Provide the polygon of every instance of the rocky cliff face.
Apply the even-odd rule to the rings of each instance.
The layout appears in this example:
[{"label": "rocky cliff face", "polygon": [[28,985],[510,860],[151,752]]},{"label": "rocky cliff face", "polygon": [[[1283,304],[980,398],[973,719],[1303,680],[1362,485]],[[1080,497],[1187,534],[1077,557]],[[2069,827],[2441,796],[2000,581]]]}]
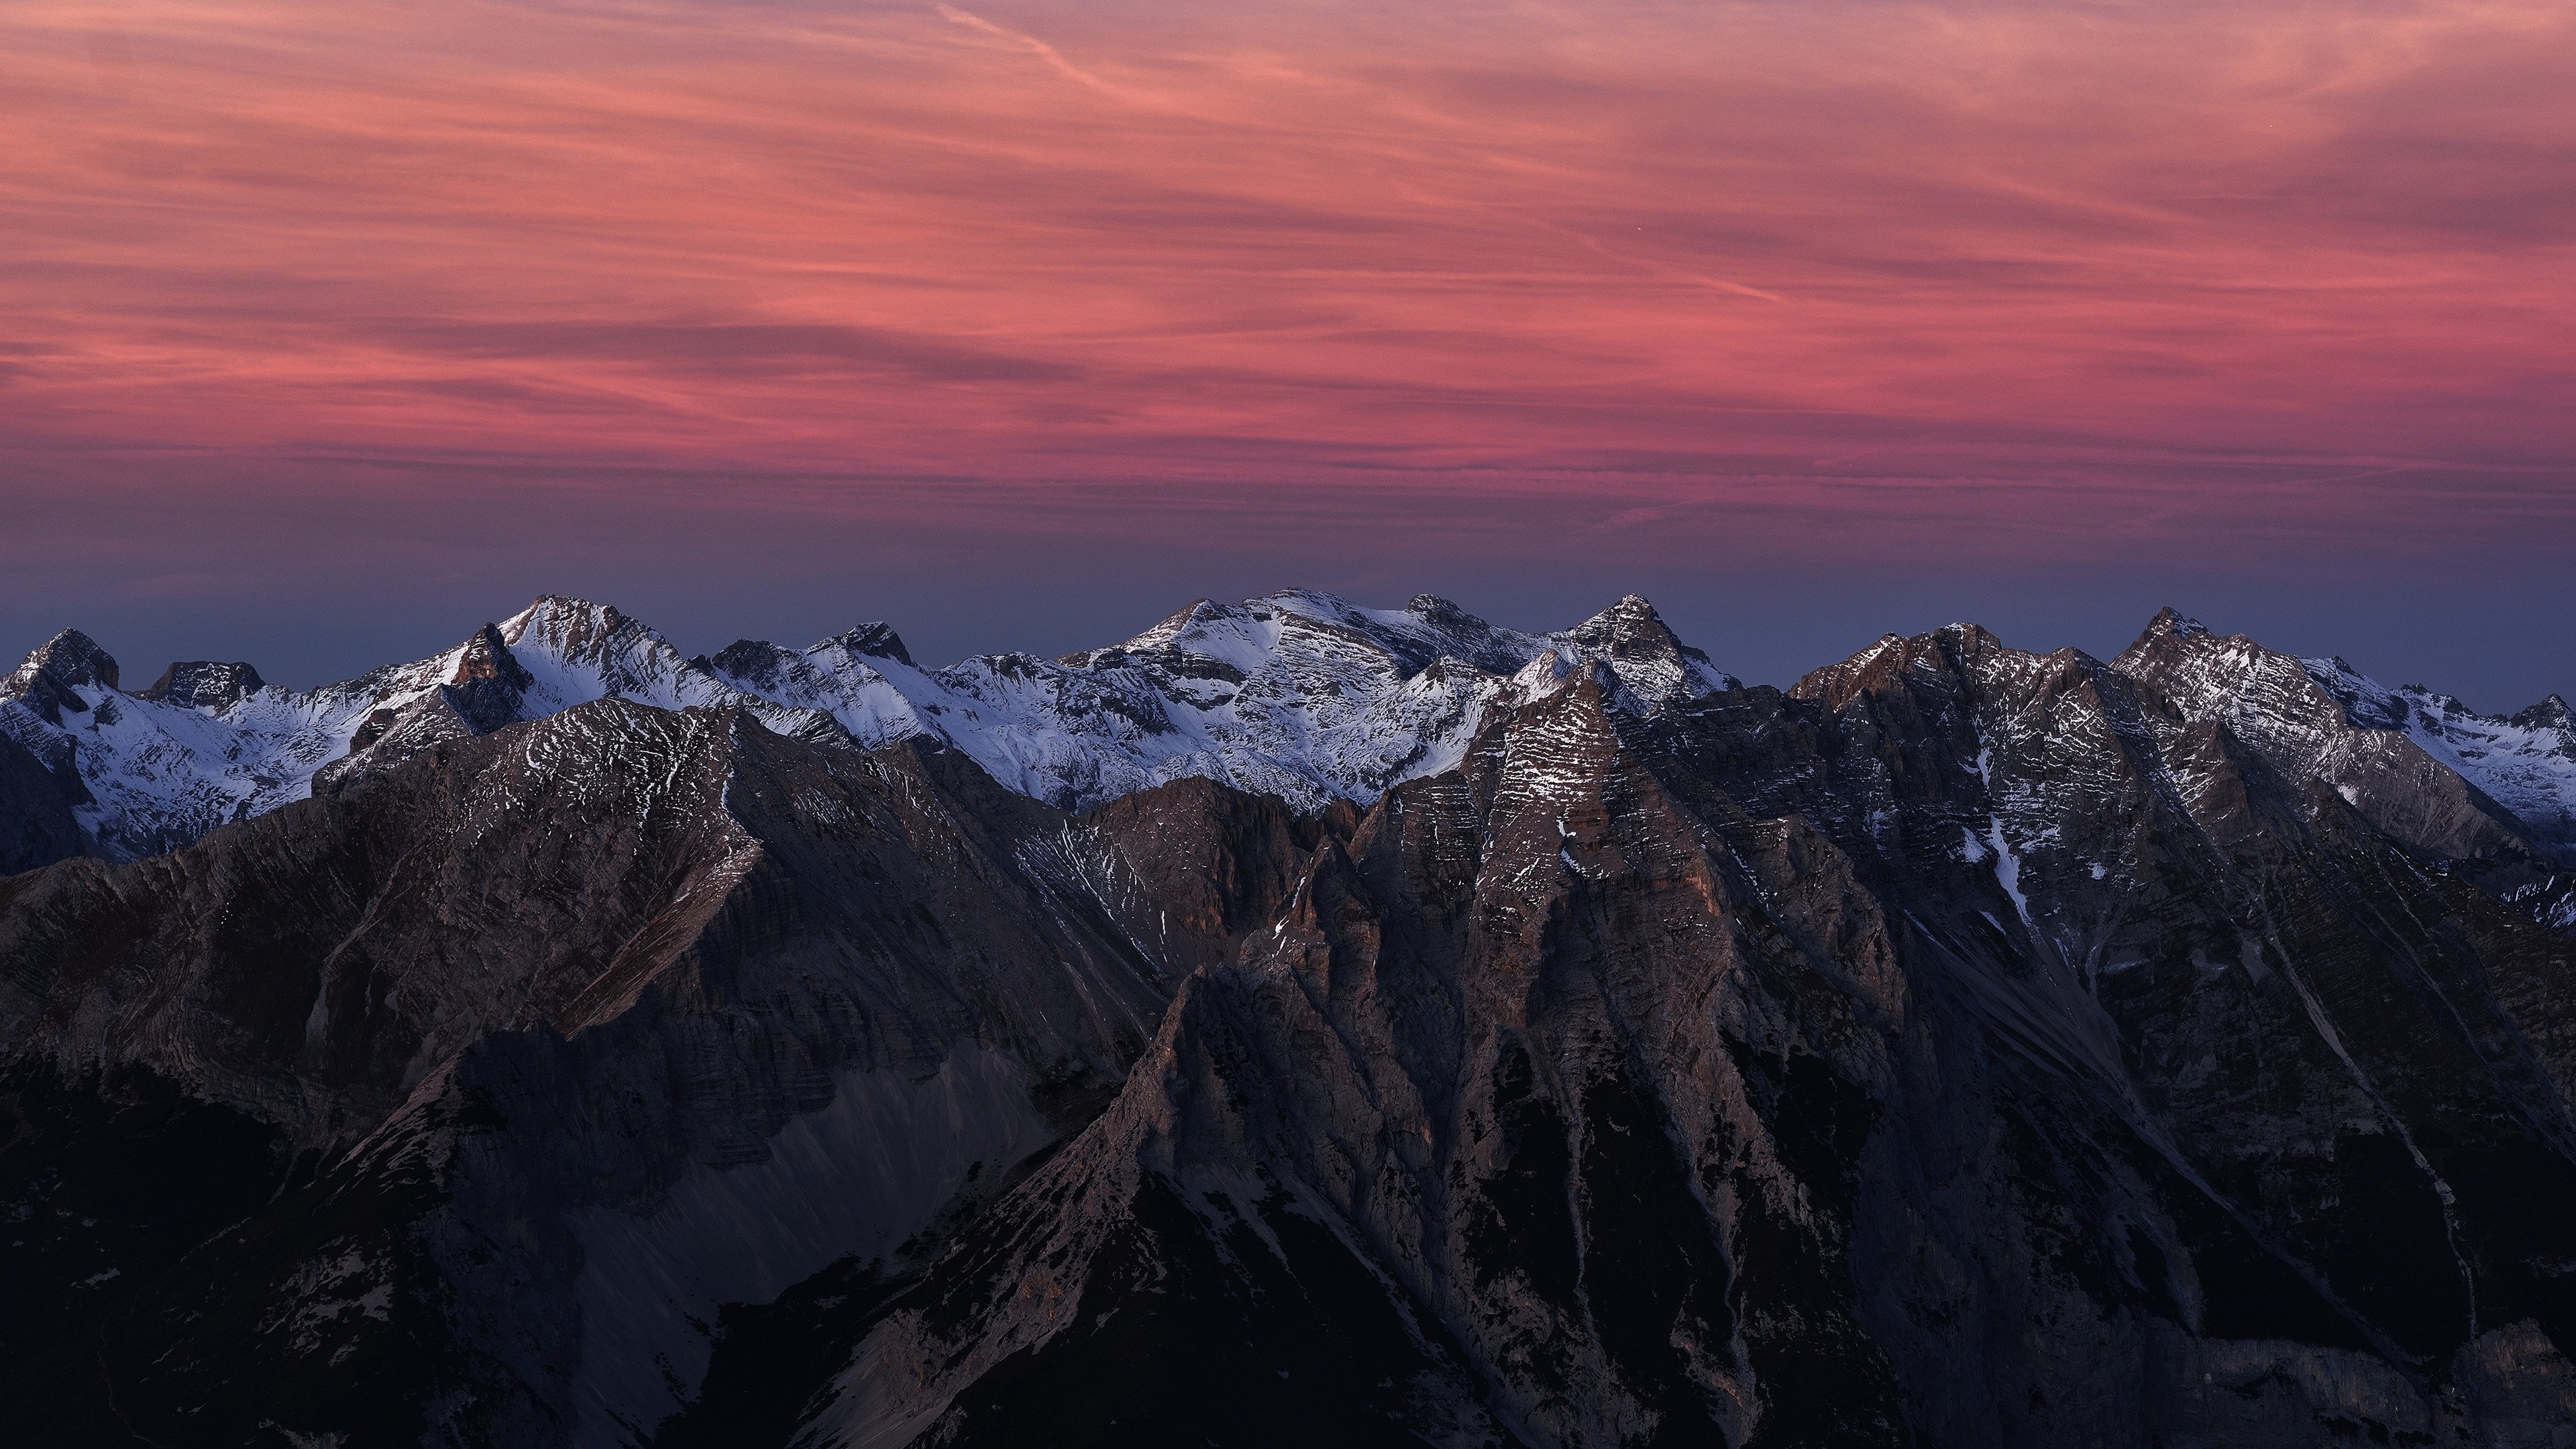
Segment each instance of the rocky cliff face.
[{"label": "rocky cliff face", "polygon": [[[1026,670],[1030,689],[1146,676],[1163,702],[1221,683],[1226,762],[1404,757],[1284,752],[1434,685],[1474,696],[1363,804],[1321,788],[1296,805],[1189,771],[1069,815],[926,722],[870,749],[825,683],[913,667],[882,631],[799,656],[739,645],[700,667],[735,693],[676,710],[635,701],[674,677],[641,627],[502,626],[439,665],[415,744],[333,773],[315,796],[126,865],[77,858],[0,881],[0,1196],[13,1205],[0,1410],[19,1442],[598,1444],[2306,1445],[2332,1442],[2550,1444],[2576,1416],[2576,1231],[2555,1208],[2576,1184],[2576,944],[2530,905],[2564,871],[2545,830],[2314,668],[2165,616],[2116,661],[2015,651],[1973,626],[1887,640],[1782,692],[1727,681],[1633,600],[1556,639],[1507,638],[1434,608],[1323,621],[1275,602],[1188,609],[1105,659]],[[589,700],[529,657],[615,661],[628,685]]]}]

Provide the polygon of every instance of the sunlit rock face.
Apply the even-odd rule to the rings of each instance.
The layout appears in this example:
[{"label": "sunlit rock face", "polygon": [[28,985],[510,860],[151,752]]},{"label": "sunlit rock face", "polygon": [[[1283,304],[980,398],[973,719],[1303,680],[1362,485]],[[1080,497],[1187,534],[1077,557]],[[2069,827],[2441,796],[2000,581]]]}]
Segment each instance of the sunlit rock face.
[{"label": "sunlit rock face", "polygon": [[[0,1415],[14,1443],[1497,1445],[2550,1443],[2576,1417],[2576,945],[2545,708],[2506,722],[2167,616],[2111,662],[2029,654],[1971,626],[1890,638],[1785,690],[1741,686],[1671,636],[1641,599],[1552,637],[1512,635],[1418,598],[1403,612],[1304,595],[1192,607],[1114,650],[922,672],[888,629],[860,629],[799,654],[747,643],[695,662],[616,612],[560,599],[346,689],[338,714],[213,666],[122,695],[89,641],[57,640],[10,679],[0,796],[52,864],[0,879],[0,1179],[12,1219]],[[355,722],[298,797],[136,852],[126,737],[79,716],[186,717],[235,729],[242,709]]]}]

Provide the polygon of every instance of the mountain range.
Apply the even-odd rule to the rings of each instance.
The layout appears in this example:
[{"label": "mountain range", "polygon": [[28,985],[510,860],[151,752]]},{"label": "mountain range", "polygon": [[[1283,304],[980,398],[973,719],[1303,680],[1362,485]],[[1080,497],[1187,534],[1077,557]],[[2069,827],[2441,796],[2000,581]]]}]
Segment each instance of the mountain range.
[{"label": "mountain range", "polygon": [[1287,591],[1230,608],[1199,601],[1123,644],[1053,660],[1009,653],[924,670],[886,624],[864,624],[799,652],[750,639],[692,658],[616,608],[551,595],[437,656],[302,692],[267,686],[250,663],[175,663],[144,690],[123,693],[114,660],[77,630],[48,640],[0,685],[0,732],[30,750],[60,778],[90,852],[111,860],[157,853],[429,746],[613,696],[666,709],[739,705],[779,734],[866,749],[917,736],[963,751],[1009,788],[1075,810],[1181,776],[1213,778],[1313,809],[1332,799],[1368,800],[1397,780],[1450,767],[1479,719],[1541,656],[1608,661],[1628,688],[1653,701],[1688,697],[1733,684],[1633,597],[1575,628],[1540,637],[1496,628],[1431,595],[1400,611],[1362,609],[1314,591]]},{"label": "mountain range", "polygon": [[799,651],[751,641],[692,658],[617,609],[551,595],[435,657],[306,692],[268,686],[248,663],[177,663],[137,692],[85,635],[56,635],[0,686],[0,1415],[13,1443],[595,1445],[2224,1445],[2565,1443],[2576,1409],[2576,819],[2576,723],[2557,697],[2506,719],[2162,614],[2116,659],[2014,650],[1970,624],[1881,641],[1782,690],[1727,676],[1634,596],[1567,630],[1522,635],[1426,595],[1394,611],[1291,590],[1229,607],[1199,601],[1122,644],[1054,660],[1003,654],[925,670],[876,623]]}]

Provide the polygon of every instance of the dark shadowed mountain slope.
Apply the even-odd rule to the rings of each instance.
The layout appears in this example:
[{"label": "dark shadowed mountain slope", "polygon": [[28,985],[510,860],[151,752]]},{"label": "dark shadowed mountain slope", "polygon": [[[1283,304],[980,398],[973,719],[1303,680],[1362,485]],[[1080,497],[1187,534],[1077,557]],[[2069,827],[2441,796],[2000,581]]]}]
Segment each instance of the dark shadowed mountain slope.
[{"label": "dark shadowed mountain slope", "polygon": [[[124,1424],[156,1443],[239,1443],[350,1432],[354,1442],[623,1443],[692,1394],[719,1302],[761,1300],[845,1256],[885,1266],[937,1215],[990,1189],[1102,1101],[1151,1034],[1172,986],[1281,895],[1316,834],[1275,805],[1187,782],[1081,822],[1006,792],[956,755],[904,746],[870,755],[777,738],[737,711],[672,713],[610,700],[428,751],[334,794],[221,830],[175,854],[115,868],[80,859],[0,883],[0,1008],[15,1096],[4,1178],[49,1235],[10,1249],[11,1323],[47,1322],[44,1336],[11,1334],[3,1405],[22,1443],[114,1442]],[[203,1199],[169,1198],[171,1154],[207,1155]]]},{"label": "dark shadowed mountain slope", "polygon": [[81,854],[83,844],[71,797],[62,782],[36,755],[13,739],[0,734],[0,876],[17,873]]},{"label": "dark shadowed mountain slope", "polygon": [[1892,644],[1784,697],[1740,691],[1679,717],[1647,718],[1590,674],[1487,729],[1459,773],[1391,790],[1348,841],[1321,845],[1288,905],[1228,963],[1193,976],[1113,1109],[958,1240],[921,1283],[849,1326],[858,1344],[806,1401],[801,1444],[1027,1443],[2074,1444],[2544,1443],[2576,1406],[2571,1228],[2552,1207],[2575,1184],[2569,943],[2417,860],[2328,786],[2283,776],[2223,725],[2194,723],[2125,674],[2077,655],[2020,655],[1964,628]]},{"label": "dark shadowed mountain slope", "polygon": [[[664,645],[629,622],[541,608],[445,661],[416,740],[317,777],[319,793],[129,865],[77,858],[0,881],[0,1194],[10,1206],[0,1417],[12,1443],[607,1445],[2072,1445],[2551,1444],[2576,1417],[2576,939],[2544,925],[2567,874],[2548,833],[2360,694],[2298,662],[2166,616],[2118,660],[2016,651],[1971,625],[1880,643],[1783,691],[1734,685],[1631,600],[1561,637],[1519,641],[1422,601],[1402,616],[1288,598],[1189,609],[1113,652],[991,670],[995,699],[1050,701],[1029,767],[1165,759],[1117,699],[1193,700],[1218,775],[1255,761],[1373,760],[1383,787],[1305,791],[1305,812],[1192,770],[1069,816],[931,728],[806,730],[827,675],[868,705],[909,661],[886,635],[789,659],[742,647],[703,664],[771,691],[680,710],[618,697],[470,717],[484,695],[571,700],[576,657],[652,690]],[[101,670],[66,645],[17,697]],[[1438,727],[1398,739],[1393,699]],[[1263,753],[1311,737],[1360,754]]]}]

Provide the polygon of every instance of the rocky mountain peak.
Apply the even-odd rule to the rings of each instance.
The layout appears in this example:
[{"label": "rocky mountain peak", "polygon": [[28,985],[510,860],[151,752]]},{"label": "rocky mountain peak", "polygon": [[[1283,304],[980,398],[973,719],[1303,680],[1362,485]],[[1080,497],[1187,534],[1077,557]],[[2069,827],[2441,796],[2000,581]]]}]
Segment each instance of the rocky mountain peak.
[{"label": "rocky mountain peak", "polygon": [[522,690],[535,681],[512,653],[498,626],[487,623],[468,639],[458,657],[458,662],[448,684],[467,687],[477,681],[494,680]]},{"label": "rocky mountain peak", "polygon": [[220,713],[267,685],[253,666],[245,662],[185,661],[171,663],[139,697],[170,703],[178,707]]},{"label": "rocky mountain peak", "polygon": [[[460,723],[472,734],[487,734],[519,719],[524,695],[535,683],[535,677],[522,665],[505,642],[498,627],[488,623],[465,642],[452,677],[438,693]],[[435,730],[421,736],[423,742],[435,737]]]},{"label": "rocky mountain peak", "polygon": [[1450,629],[1473,628],[1481,625],[1485,622],[1451,600],[1428,593],[1414,595],[1408,602],[1408,611],[1435,625]]},{"label": "rocky mountain peak", "polygon": [[2206,635],[2211,632],[2206,625],[2198,620],[2182,614],[2169,605],[2160,609],[2139,636],[2138,643],[2142,644],[2152,639],[2169,636],[2176,637],[2189,637]]},{"label": "rocky mountain peak", "polygon": [[92,686],[116,689],[119,677],[117,661],[87,635],[73,628],[61,631],[28,655],[16,673],[23,676],[40,672],[50,675],[59,685],[70,687]]},{"label": "rocky mountain peak", "polygon": [[2561,835],[2569,804],[2576,801],[2576,777],[2545,767],[2533,774],[2518,745],[2493,736],[2504,721],[2449,718],[2428,691],[2390,689],[2361,674],[2343,659],[2295,659],[2245,637],[2152,626],[2111,667],[2159,700],[2172,717],[2222,729],[2287,777],[2321,783],[2381,831],[2428,858],[2480,862],[2497,869],[2547,847],[2541,838]]},{"label": "rocky mountain peak", "polygon": [[1984,662],[2007,656],[2017,659],[2026,659],[2038,657],[2008,645],[1997,635],[1983,626],[1970,621],[1960,621],[1942,627],[1932,636],[1956,668],[1974,668]]},{"label": "rocky mountain peak", "polygon": [[914,665],[914,661],[896,631],[887,623],[879,620],[860,624],[826,641],[826,646],[837,646],[857,654],[890,659],[906,665]]},{"label": "rocky mountain peak", "polygon": [[613,605],[596,602],[576,596],[549,593],[536,596],[529,608],[514,618],[532,623],[546,622],[555,623],[577,622],[593,623],[612,628],[630,618]]},{"label": "rocky mountain peak", "polygon": [[529,608],[499,625],[500,638],[514,647],[539,649],[565,660],[598,661],[642,643],[658,643],[660,635],[615,607],[571,596],[541,595]]},{"label": "rocky mountain peak", "polygon": [[[2295,691],[2307,671],[2300,661],[2268,649],[2241,635],[2219,636],[2202,623],[2168,607],[2159,611],[2142,633],[2111,662],[2115,669],[2136,678],[2158,680],[2165,686],[2237,689],[2258,678],[2276,679]],[[2187,686],[2177,685],[2187,675],[2195,682]]]},{"label": "rocky mountain peak", "polygon": [[1169,644],[1184,631],[1221,614],[1222,608],[1209,599],[1199,597],[1150,627],[1124,642],[1123,647],[1130,650],[1141,650]]},{"label": "rocky mountain peak", "polygon": [[[778,684],[782,664],[792,658],[789,652],[767,641],[742,639],[734,642],[711,656],[694,656],[691,663],[756,688],[772,688]],[[826,641],[820,648],[829,646],[830,641]]]},{"label": "rocky mountain peak", "polygon": [[1569,634],[1578,643],[1593,646],[1643,646],[1651,648],[1678,647],[1678,641],[1650,602],[1640,595],[1630,594],[1575,627]]},{"label": "rocky mountain peak", "polygon": [[1618,682],[1649,703],[1669,703],[1739,686],[1739,681],[1717,669],[1705,653],[1682,642],[1647,599],[1632,593],[1560,636],[1573,646],[1606,661],[1616,673]]},{"label": "rocky mountain peak", "polygon": [[2552,693],[2539,702],[2511,716],[2510,723],[2525,729],[2552,729],[2562,731],[2576,730],[2576,713],[2572,713],[2569,703],[2560,695]]},{"label": "rocky mountain peak", "polygon": [[78,691],[114,690],[118,675],[116,662],[83,633],[66,629],[29,654],[19,667],[0,680],[0,699],[15,700],[48,724],[62,727],[65,714],[86,715],[99,700]]},{"label": "rocky mountain peak", "polygon": [[1835,711],[1858,697],[1900,688],[1909,673],[1947,679],[1955,677],[1960,659],[2003,646],[1990,634],[1974,624],[1953,624],[1933,632],[1908,636],[1890,633],[1843,661],[1815,669],[1794,683],[1789,692],[1793,697],[1813,700]]}]

